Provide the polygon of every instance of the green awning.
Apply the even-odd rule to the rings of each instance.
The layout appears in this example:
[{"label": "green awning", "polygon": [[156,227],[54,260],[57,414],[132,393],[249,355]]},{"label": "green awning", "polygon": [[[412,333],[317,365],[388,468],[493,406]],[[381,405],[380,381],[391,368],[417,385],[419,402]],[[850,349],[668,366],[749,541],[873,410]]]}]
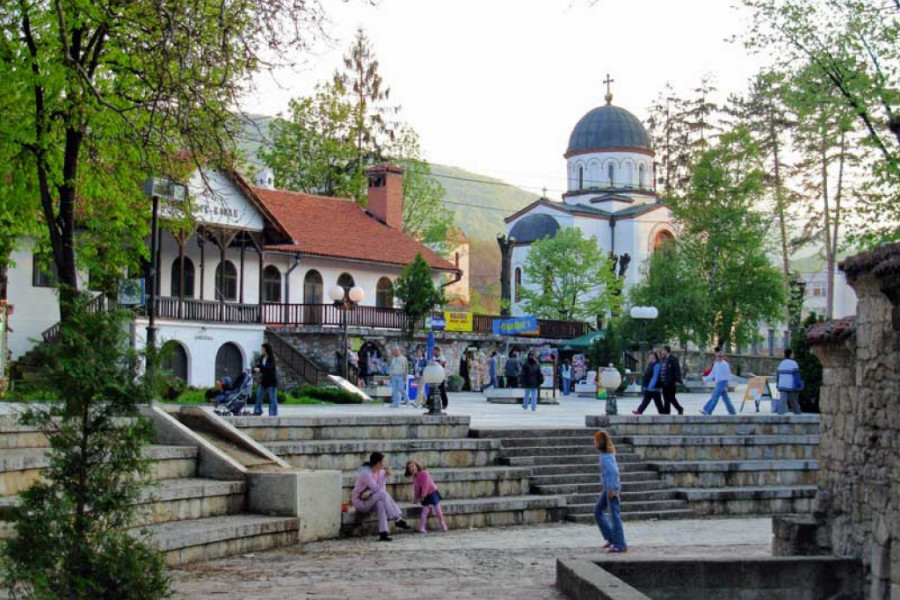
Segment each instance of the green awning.
[{"label": "green awning", "polygon": [[605,335],[603,331],[595,331],[567,341],[557,344],[558,348],[565,350],[588,350],[592,346],[594,339],[601,338]]}]

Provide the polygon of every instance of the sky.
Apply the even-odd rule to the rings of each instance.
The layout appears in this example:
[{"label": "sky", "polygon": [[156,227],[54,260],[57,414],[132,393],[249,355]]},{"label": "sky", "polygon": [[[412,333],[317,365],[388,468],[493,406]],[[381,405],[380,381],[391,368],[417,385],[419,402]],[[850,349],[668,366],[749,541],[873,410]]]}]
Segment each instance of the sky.
[{"label": "sky", "polygon": [[727,39],[744,32],[748,19],[727,0],[382,0],[373,5],[359,0],[340,2],[324,0],[329,17],[330,42],[321,42],[313,52],[300,57],[301,67],[258,74],[242,108],[247,112],[274,115],[286,110],[290,98],[310,94],[316,83],[326,80],[337,69],[359,26],[364,29],[372,41],[383,78],[391,89],[391,99],[401,106],[400,116],[420,134],[425,157],[431,162],[450,165],[498,178],[537,193],[547,187],[549,197],[558,199],[565,185],[565,150],[571,130],[584,113],[603,103],[606,74],[612,76],[613,103],[629,110],[645,122],[648,108],[667,82],[685,94],[697,85],[704,74],[712,74],[723,100],[729,93],[742,91],[764,60]]}]

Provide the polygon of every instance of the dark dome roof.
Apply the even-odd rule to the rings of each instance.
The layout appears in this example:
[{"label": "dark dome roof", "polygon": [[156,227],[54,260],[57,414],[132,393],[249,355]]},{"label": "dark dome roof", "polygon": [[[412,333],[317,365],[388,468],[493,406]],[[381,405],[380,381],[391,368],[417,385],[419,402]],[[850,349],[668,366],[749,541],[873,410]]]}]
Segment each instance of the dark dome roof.
[{"label": "dark dome roof", "polygon": [[593,109],[581,118],[571,133],[567,153],[612,148],[630,148],[651,150],[650,138],[645,128],[635,116],[625,109],[608,104]]},{"label": "dark dome roof", "polygon": [[532,214],[520,219],[512,228],[509,235],[510,238],[514,238],[516,243],[527,244],[548,237],[554,237],[560,228],[559,224],[552,216],[544,214]]}]

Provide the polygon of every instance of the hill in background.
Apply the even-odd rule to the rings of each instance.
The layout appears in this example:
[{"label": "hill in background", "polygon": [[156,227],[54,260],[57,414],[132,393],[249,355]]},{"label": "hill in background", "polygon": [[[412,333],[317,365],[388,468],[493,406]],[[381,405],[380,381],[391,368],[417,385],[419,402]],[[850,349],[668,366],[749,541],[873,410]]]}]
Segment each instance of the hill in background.
[{"label": "hill in background", "polygon": [[[473,308],[492,313],[499,311],[499,291],[500,257],[496,239],[497,235],[506,231],[504,218],[526,206],[537,199],[538,195],[496,179],[451,166],[431,164],[432,175],[445,189],[444,201],[448,209],[453,210],[456,226],[464,232],[470,243],[470,286],[473,293]],[[248,115],[249,119],[243,122],[238,137],[238,146],[244,160],[239,170],[251,180],[262,164],[258,157],[258,150],[267,143],[270,124],[274,117],[258,115]]]}]

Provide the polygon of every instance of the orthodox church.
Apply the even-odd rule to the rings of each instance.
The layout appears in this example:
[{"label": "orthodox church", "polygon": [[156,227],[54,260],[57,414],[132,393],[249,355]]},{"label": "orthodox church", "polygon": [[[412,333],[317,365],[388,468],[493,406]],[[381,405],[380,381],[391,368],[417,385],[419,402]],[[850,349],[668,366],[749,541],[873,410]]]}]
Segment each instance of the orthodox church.
[{"label": "orthodox church", "polygon": [[607,86],[606,103],[587,112],[572,130],[564,157],[567,161],[567,186],[561,202],[542,198],[506,218],[507,234],[498,239],[503,256],[503,287],[513,315],[524,315],[520,294],[521,287],[537,285],[524,279],[524,268],[531,245],[538,240],[553,236],[563,227],[578,227],[584,235],[594,237],[602,251],[614,256],[627,289],[639,281],[643,264],[655,249],[675,235],[671,211],[657,196],[654,183],[654,153],[647,130],[637,118],[627,110],[612,104],[612,95]]}]

